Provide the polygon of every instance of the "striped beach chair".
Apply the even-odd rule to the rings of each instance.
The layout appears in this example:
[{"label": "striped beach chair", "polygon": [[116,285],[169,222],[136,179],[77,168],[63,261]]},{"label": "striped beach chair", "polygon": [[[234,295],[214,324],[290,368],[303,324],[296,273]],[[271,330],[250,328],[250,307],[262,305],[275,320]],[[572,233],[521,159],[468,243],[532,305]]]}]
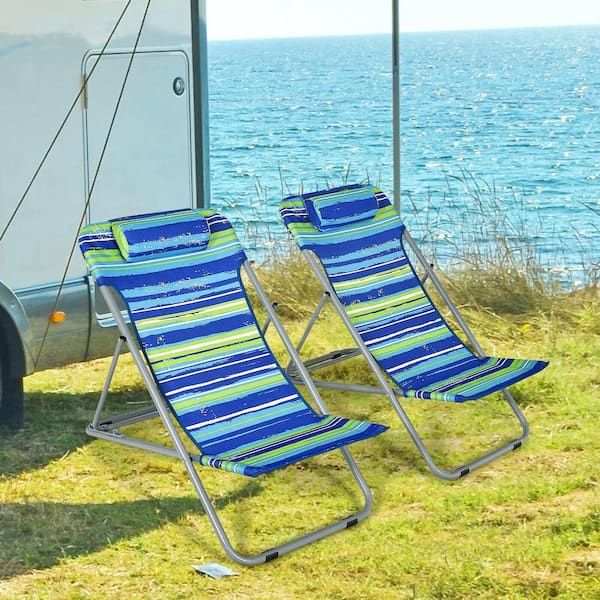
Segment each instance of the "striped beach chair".
[{"label": "striped beach chair", "polygon": [[[91,436],[181,459],[225,552],[239,563],[249,566],[271,560],[296,548],[353,525],[368,515],[372,502],[370,492],[346,445],[383,433],[385,426],[329,415],[259,283],[228,220],[211,210],[185,210],[119,219],[84,227],[79,238],[80,248],[118,326],[120,336],[94,419],[86,430]],[[340,449],[363,495],[364,504],[360,512],[255,555],[242,554],[232,546],[198,474],[203,466],[255,477],[335,449]],[[127,345],[151,396],[151,407],[110,417],[103,416],[105,402],[123,345]],[[247,274],[291,356],[296,361],[319,413],[312,408],[289,380],[271,352],[258,325],[241,280],[242,269]],[[123,427],[158,415],[171,437],[172,446],[165,446],[123,434]]]},{"label": "striped beach chair", "polygon": [[[304,362],[310,372],[360,354],[364,356],[377,378],[378,386],[369,386],[320,381],[316,384],[326,387],[386,394],[420,452],[433,472],[444,479],[457,479],[493,459],[521,446],[529,434],[528,422],[506,387],[540,371],[548,365],[545,361],[494,357],[486,356],[430,265],[425,259],[386,196],[378,189],[371,186],[351,185],[330,190],[287,197],[281,202],[280,213],[287,228],[322,284],[324,295],[316,309],[297,348],[299,353],[326,303],[332,302],[352,336],[357,348],[339,350]],[[434,461],[399,400],[403,398],[417,398],[459,403],[482,398],[500,390],[522,426],[519,437],[455,469],[442,469]],[[473,350],[469,349],[450,327],[430,298],[408,257],[405,247],[410,250],[450,310]],[[293,364],[287,371],[292,378],[298,376]]]}]

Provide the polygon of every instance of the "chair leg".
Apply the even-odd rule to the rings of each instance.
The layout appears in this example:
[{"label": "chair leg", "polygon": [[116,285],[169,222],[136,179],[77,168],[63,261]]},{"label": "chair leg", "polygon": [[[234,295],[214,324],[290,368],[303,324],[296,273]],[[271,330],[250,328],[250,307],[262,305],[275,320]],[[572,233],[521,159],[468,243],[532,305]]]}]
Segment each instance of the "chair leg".
[{"label": "chair leg", "polygon": [[[322,528],[313,531],[280,545],[254,555],[245,555],[236,550],[230,541],[213,503],[202,482],[195,463],[198,457],[187,452],[183,453],[176,448],[161,445],[124,435],[119,430],[105,431],[90,424],[86,430],[89,435],[94,437],[181,460],[199,499],[202,507],[210,522],[225,553],[233,560],[245,566],[252,566],[273,560],[296,549],[332,534],[355,525],[366,518],[372,510],[372,495],[359,469],[347,448],[342,448],[341,451],[356,482],[363,495],[363,506],[360,511]],[[173,440],[184,444],[169,419],[168,423],[163,421]]]},{"label": "chair leg", "polygon": [[388,396],[395,410],[417,448],[432,472],[437,476],[446,480],[456,480],[466,475],[472,471],[511,451],[518,449],[529,436],[529,428],[526,420],[509,391],[503,388],[502,392],[506,400],[518,419],[522,427],[522,432],[519,437],[452,470],[446,470],[439,467],[434,460],[407,414],[401,405],[393,391]]},{"label": "chair leg", "polygon": [[207,515],[223,549],[231,559],[245,566],[252,566],[271,561],[288,553],[337,532],[351,527],[357,524],[368,516],[372,509],[372,495],[354,460],[345,446],[341,451],[363,495],[363,508],[358,512],[321,528],[312,531],[287,542],[254,555],[245,555],[236,550],[231,543],[214,506],[197,473],[190,461],[183,460],[189,475],[204,510]]},{"label": "chair leg", "polygon": [[121,334],[118,338],[107,376],[99,400],[92,423],[93,427],[97,426],[101,417],[101,416],[114,374],[117,367],[118,362],[123,345],[126,340]]}]

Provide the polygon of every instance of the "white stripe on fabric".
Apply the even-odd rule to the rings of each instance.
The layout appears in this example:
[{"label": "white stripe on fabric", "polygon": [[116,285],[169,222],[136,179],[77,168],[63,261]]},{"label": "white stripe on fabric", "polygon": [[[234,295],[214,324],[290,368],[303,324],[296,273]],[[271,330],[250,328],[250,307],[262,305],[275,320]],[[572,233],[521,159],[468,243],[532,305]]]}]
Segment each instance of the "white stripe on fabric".
[{"label": "white stripe on fabric", "polygon": [[[347,276],[376,268],[378,269],[387,265],[391,265],[398,262],[402,263],[406,266],[406,260],[402,260],[402,257],[398,257],[389,261],[381,263],[375,263],[355,270],[334,272],[333,268],[332,270],[331,276],[337,280],[338,278],[347,277]],[[372,260],[370,257],[368,260]]]},{"label": "white stripe on fabric", "polygon": [[[510,364],[509,359],[504,358],[482,369],[479,367],[465,373],[460,374],[461,376],[451,380],[445,383],[441,382],[439,384],[435,384],[432,389],[440,392],[449,390],[456,387],[469,384],[467,382],[478,383],[479,386],[484,385],[484,387],[489,384],[489,381],[484,382],[478,381],[482,378],[489,374],[507,369],[504,365]],[[507,378],[502,376],[499,372],[497,379],[500,380]],[[509,371],[505,374],[509,374],[513,371]],[[458,393],[462,393],[460,390]]]},{"label": "white stripe on fabric", "polygon": [[[147,312],[165,310],[200,302],[206,302],[234,294],[239,294],[239,289],[233,289],[233,290],[210,296],[204,297],[197,295],[192,299],[184,301],[168,304],[159,304],[155,306],[144,307],[132,309],[131,313]],[[134,302],[130,302],[130,305],[137,304]],[[169,299],[166,296],[165,299]]]},{"label": "white stripe on fabric", "polygon": [[184,386],[175,390],[168,391],[165,395],[170,396],[179,394],[188,391],[210,386],[222,382],[224,382],[235,379],[241,379],[249,375],[263,371],[269,370],[273,371],[277,370],[277,366],[274,362],[257,368],[235,373],[226,377],[217,378],[206,382],[193,385]]},{"label": "white stripe on fabric", "polygon": [[[437,311],[432,309],[422,312],[417,312],[415,313],[397,320],[391,320],[387,322],[377,326],[366,329],[361,327],[360,331],[362,335],[366,335],[375,331],[379,329],[391,327],[397,325],[399,325],[404,322],[412,320],[419,317],[423,317],[431,313],[436,313]],[[403,327],[403,331],[405,330]]]},{"label": "white stripe on fabric", "polygon": [[406,335],[410,332],[416,331],[425,327],[433,326],[434,323],[441,323],[441,319],[437,319],[412,327],[404,328],[400,331],[394,332],[388,335],[365,342],[367,346],[379,343],[389,339],[397,337],[399,341],[403,341],[415,338],[424,333],[428,333],[431,331],[435,331],[440,329],[440,327],[432,327],[425,332],[421,332],[416,335]]},{"label": "white stripe on fabric", "polygon": [[412,299],[423,296],[421,291],[419,290],[409,294],[400,294],[392,296],[376,302],[369,302],[367,301],[363,302],[354,309],[350,308],[352,305],[345,307],[347,314],[350,316],[357,314],[359,315],[364,314],[366,315],[372,312],[377,312],[389,306],[400,305],[408,302]]},{"label": "white stripe on fabric", "polygon": [[441,355],[447,354],[456,350],[462,349],[465,347],[461,344],[459,344],[449,348],[435,353],[431,353],[424,356],[407,362],[396,366],[392,368],[388,369],[388,372],[394,372],[415,364],[426,361]]},{"label": "white stripe on fabric", "polygon": [[294,394],[260,405],[225,415],[210,420],[204,421],[195,425],[187,427],[188,431],[197,430],[210,425],[227,420],[229,420],[242,415],[260,411],[264,409],[278,405],[298,398],[298,394]]},{"label": "white stripe on fabric", "polygon": [[[214,364],[215,360],[210,362],[214,363],[209,367],[198,369],[196,367],[206,361],[202,361],[195,363],[186,365],[184,368],[193,368],[193,371],[186,371],[180,374],[169,377],[160,378],[161,383],[166,383],[213,370],[218,370],[232,366],[252,361],[261,359],[266,357],[270,357],[269,353],[264,352],[255,356],[254,355],[240,360],[223,362],[222,356],[220,364]],[[182,367],[177,367],[171,370],[181,370]],[[169,370],[165,370],[165,374],[169,372]]]}]

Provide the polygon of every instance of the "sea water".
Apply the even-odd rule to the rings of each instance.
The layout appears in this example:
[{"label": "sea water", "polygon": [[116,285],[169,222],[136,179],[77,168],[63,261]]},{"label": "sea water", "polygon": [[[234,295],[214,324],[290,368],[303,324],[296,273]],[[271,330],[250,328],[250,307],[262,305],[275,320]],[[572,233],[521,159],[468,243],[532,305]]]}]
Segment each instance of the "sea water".
[{"label": "sea water", "polygon": [[[438,240],[442,255],[449,240],[462,240],[461,230],[471,227],[495,235],[494,221],[500,212],[514,235],[537,248],[541,263],[560,272],[582,273],[600,259],[600,27],[553,28],[401,34],[401,213],[415,236]],[[227,213],[248,232],[244,243],[257,251],[285,236],[277,215],[278,199],[287,194],[356,182],[371,182],[392,195],[392,51],[390,35],[217,42],[209,43],[211,204]],[[474,222],[487,212],[489,224]]]}]

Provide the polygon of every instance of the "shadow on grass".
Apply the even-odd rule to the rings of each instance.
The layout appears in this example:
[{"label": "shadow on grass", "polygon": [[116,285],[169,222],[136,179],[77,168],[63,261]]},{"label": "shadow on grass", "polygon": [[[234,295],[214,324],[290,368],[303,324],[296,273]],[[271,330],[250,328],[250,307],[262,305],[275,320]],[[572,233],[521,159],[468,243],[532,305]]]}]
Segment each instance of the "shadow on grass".
[{"label": "shadow on grass", "polygon": [[[499,395],[468,403],[441,403],[429,400],[402,399],[402,406],[407,413],[423,443],[437,467],[445,471],[452,471],[520,438],[523,432],[518,420],[504,399]],[[348,403],[343,399],[331,402],[336,408],[331,412],[358,419],[368,420],[388,425],[390,431],[369,442],[370,447],[376,449],[371,455],[373,461],[381,462],[391,471],[417,472],[430,477],[436,477],[429,467],[397,414],[390,409],[388,399],[379,398],[367,400],[372,408],[355,402]],[[507,460],[504,456],[497,460]]]},{"label": "shadow on grass", "polygon": [[120,540],[132,537],[161,526],[198,507],[194,499],[147,500],[101,504],[66,504],[49,502],[15,503],[5,503],[0,506],[0,518],[2,525],[0,536],[0,580],[23,574],[31,570],[49,568],[63,559],[91,553]]},{"label": "shadow on grass", "polygon": [[[37,469],[88,443],[93,439],[86,434],[85,429],[92,420],[99,396],[99,391],[84,394],[52,393],[32,393],[27,395],[25,401],[25,424],[23,429],[12,434],[5,429],[0,429],[0,476],[13,476],[19,473]],[[107,402],[107,410],[121,410],[130,402],[145,399],[144,391],[126,392],[111,393]]]},{"label": "shadow on grass", "polygon": [[[63,559],[91,554],[122,540],[130,539],[175,521],[188,513],[204,514],[199,500],[193,497],[185,498],[169,498],[93,504],[69,504],[52,502],[6,503],[0,504],[0,580],[15,577],[36,569],[50,568]],[[220,510],[230,503],[257,494],[261,487],[252,481],[247,483],[237,491],[214,502],[216,509]]]}]

